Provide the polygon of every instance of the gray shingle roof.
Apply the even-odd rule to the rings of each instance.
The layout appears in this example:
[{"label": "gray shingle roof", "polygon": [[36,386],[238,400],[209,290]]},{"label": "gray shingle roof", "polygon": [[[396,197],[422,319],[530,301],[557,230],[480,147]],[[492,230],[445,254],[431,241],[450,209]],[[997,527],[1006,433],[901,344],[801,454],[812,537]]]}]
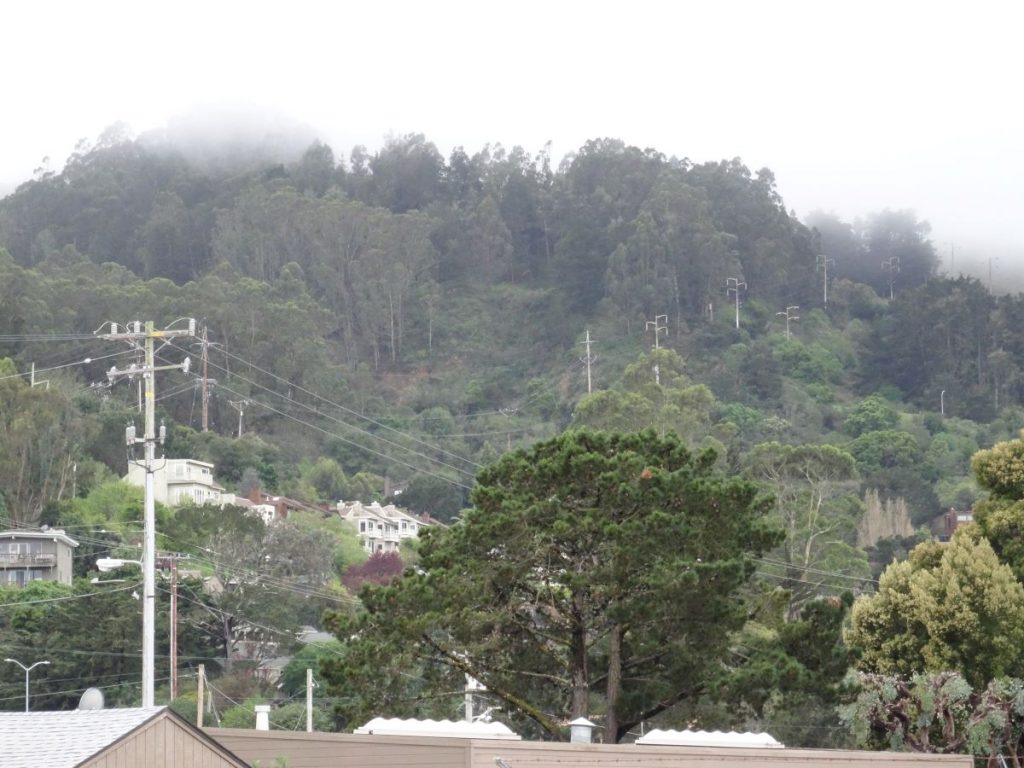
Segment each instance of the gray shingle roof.
[{"label": "gray shingle roof", "polygon": [[3,746],[2,765],[6,768],[73,768],[140,726],[163,711],[165,707],[135,708],[18,713],[0,712],[0,742]]}]

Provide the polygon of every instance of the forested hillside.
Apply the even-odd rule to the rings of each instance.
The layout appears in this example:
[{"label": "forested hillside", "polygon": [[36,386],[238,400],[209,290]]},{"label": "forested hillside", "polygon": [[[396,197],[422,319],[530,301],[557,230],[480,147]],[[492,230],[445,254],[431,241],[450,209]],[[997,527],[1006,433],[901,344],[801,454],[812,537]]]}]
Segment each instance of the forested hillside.
[{"label": "forested hillside", "polygon": [[[554,166],[548,154],[493,146],[443,155],[422,135],[395,137],[373,154],[357,146],[344,161],[319,141],[293,159],[255,151],[199,162],[167,143],[112,135],[81,148],[60,172],[41,172],[0,202],[0,509],[11,525],[99,525],[130,521],[138,502],[115,491],[127,465],[122,429],[137,416],[137,386],[108,380],[107,370],[137,362],[136,351],[94,335],[115,323],[153,319],[159,328],[194,317],[207,336],[159,346],[162,365],[192,358],[191,372],[160,374],[157,391],[159,418],[167,425],[166,455],[211,461],[226,488],[243,494],[255,485],[313,504],[380,500],[397,489],[403,506],[448,522],[463,514],[483,467],[573,429],[659,433],[667,453],[713,449],[692,471],[726,473],[773,497],[767,506],[737,507],[736,516],[757,531],[755,507],[777,533],[737,536],[758,573],[729,572],[737,590],[750,578],[777,590],[751,611],[756,627],[730,612],[728,628],[756,651],[736,675],[685,700],[689,714],[711,724],[738,725],[722,691],[743,691],[751,698],[741,717],[769,717],[796,743],[832,743],[834,693],[850,656],[834,647],[850,593],[873,593],[882,570],[931,534],[926,526],[951,508],[967,510],[986,493],[971,476],[970,457],[1024,427],[1024,343],[1014,331],[1024,317],[1024,297],[994,296],[974,278],[941,278],[928,224],[909,211],[884,210],[853,223],[821,211],[801,220],[787,210],[770,169],[751,171],[738,159],[699,164],[606,139],[589,142]],[[325,590],[360,557],[339,529],[314,564],[319,602],[288,608],[256,600],[230,612],[284,611],[270,625],[312,624],[340,593]],[[233,541],[247,567],[257,568],[265,533],[166,512],[161,528],[165,545],[187,551]],[[232,626],[196,619],[195,658],[229,647]],[[659,694],[646,690],[611,727],[621,738]],[[285,533],[277,551],[309,551],[309,522]],[[284,558],[267,566],[282,580],[306,568]],[[211,394],[208,429],[200,416],[204,375]],[[783,678],[778,659],[800,667],[799,680]],[[355,651],[339,669],[358,679]],[[529,696],[530,688],[506,681],[510,696]],[[674,471],[691,460],[656,458]],[[555,723],[534,717],[534,728],[555,729]],[[339,633],[351,619],[334,614]]]},{"label": "forested hillside", "polygon": [[[343,491],[303,464],[328,456],[348,475],[366,472],[412,488],[411,498],[451,516],[465,501],[458,493],[442,498],[445,479],[468,486],[476,468],[508,449],[554,433],[569,423],[586,393],[584,331],[591,329],[594,389],[619,388],[624,368],[655,343],[682,356],[686,376],[709,387],[714,397],[705,421],[734,427],[726,443],[843,441],[862,436],[842,422],[861,398],[880,391],[891,408],[920,423],[934,411],[986,425],[1004,415],[1011,423],[987,429],[949,420],[941,427],[977,447],[1012,431],[1024,352],[1011,330],[1024,307],[1018,297],[992,297],[976,280],[934,280],[937,260],[924,223],[909,212],[884,211],[854,225],[820,212],[803,224],[787,212],[767,168],[752,174],[739,160],[697,165],[608,139],[589,142],[553,168],[547,155],[495,147],[443,157],[422,135],[395,138],[374,155],[356,147],[346,163],[320,142],[289,163],[244,151],[221,163],[194,163],[172,146],[113,135],[76,153],[60,173],[43,173],[0,202],[2,352],[20,370],[98,353],[83,337],[57,343],[45,335],[90,334],[104,322],[195,317],[209,330],[214,434],[237,434],[237,412],[228,402],[249,400],[243,424],[268,487],[311,495],[327,500]],[[910,499],[919,521],[958,501],[954,493],[930,491],[939,470],[918,467],[940,427],[931,422],[914,440],[921,457],[895,457],[883,487]],[[214,435],[196,438],[195,391],[169,379],[161,403],[181,451],[198,451],[217,461],[229,484],[242,476]],[[81,384],[101,382],[108,363],[98,361],[69,369]],[[121,457],[92,441],[87,451],[116,472]],[[108,389],[99,416],[131,396]],[[42,511],[38,504],[17,514],[31,520]]]}]

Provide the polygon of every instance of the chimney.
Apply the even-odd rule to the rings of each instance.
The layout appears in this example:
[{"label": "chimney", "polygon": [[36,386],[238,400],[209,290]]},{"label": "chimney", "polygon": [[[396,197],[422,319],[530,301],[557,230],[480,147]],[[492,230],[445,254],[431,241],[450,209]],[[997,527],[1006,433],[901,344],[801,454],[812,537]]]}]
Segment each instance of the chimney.
[{"label": "chimney", "polygon": [[596,724],[583,717],[579,717],[569,723],[570,727],[570,742],[575,743],[591,743],[592,739],[592,730]]},{"label": "chimney", "polygon": [[269,713],[271,708],[270,705],[255,705],[256,721],[255,729],[259,731],[269,731]]}]

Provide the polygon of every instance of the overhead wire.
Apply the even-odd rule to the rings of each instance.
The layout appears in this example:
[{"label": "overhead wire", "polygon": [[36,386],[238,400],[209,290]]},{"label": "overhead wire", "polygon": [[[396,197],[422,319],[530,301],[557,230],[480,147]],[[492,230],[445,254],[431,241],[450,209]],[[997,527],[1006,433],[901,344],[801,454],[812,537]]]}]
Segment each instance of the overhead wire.
[{"label": "overhead wire", "polygon": [[[471,478],[475,477],[475,473],[450,464],[400,444],[322,412],[306,404],[295,400],[281,393],[252,381],[235,372],[234,377],[266,391],[291,403],[312,412],[318,416],[323,417],[399,449]],[[422,468],[404,462],[335,433],[329,431],[286,412],[276,409],[262,401],[252,399],[252,395],[245,395],[220,383],[217,388],[244,399],[248,399],[271,411],[309,427],[316,429],[328,435],[392,461],[420,472],[425,472]],[[455,456],[478,467],[482,466],[445,450],[431,446],[437,449],[440,453]],[[435,474],[434,476],[447,482],[453,482],[448,478]],[[417,443],[429,444],[407,435]],[[216,369],[227,371],[225,369],[213,364]],[[461,484],[465,489],[470,487]],[[399,431],[399,434],[406,434]]]},{"label": "overhead wire", "polygon": [[[71,361],[66,363],[43,368],[35,368],[34,374],[37,375],[73,367],[90,364],[97,361],[111,358],[130,353],[130,349],[95,357],[88,357]],[[18,378],[26,378],[33,375],[33,370],[21,372],[4,376],[0,376],[0,381]]]},{"label": "overhead wire", "polygon": [[[289,591],[299,595],[315,597],[343,604],[359,605],[358,598],[342,595],[320,588],[313,588],[306,586],[299,586],[285,579],[260,572],[241,564],[209,557],[208,555],[191,555],[190,560],[194,561],[201,565],[207,565],[222,572],[232,572],[244,577],[252,579],[254,583],[260,583],[281,590]],[[174,537],[164,536],[167,540],[174,541]]]},{"label": "overhead wire", "polygon": [[70,595],[58,597],[15,602],[4,603],[0,602],[0,610],[7,608],[11,608],[71,601],[110,594],[108,593],[137,589],[141,587],[143,583],[139,582],[125,587],[113,588],[106,590],[95,592]]},{"label": "overhead wire", "polygon": [[[224,385],[219,384],[217,388],[241,398],[245,398],[273,413],[334,438],[389,461],[406,467],[416,472],[426,474],[448,483],[462,488],[466,490],[472,490],[472,486],[467,484],[397,458],[371,448],[356,441],[290,414],[259,400],[255,400]],[[467,474],[462,470],[457,471]]]},{"label": "overhead wire", "polygon": [[842,578],[876,585],[879,583],[877,579],[853,575],[835,571],[828,571],[775,559],[764,557],[751,559],[765,564],[792,569],[807,573],[811,573],[836,578]]},{"label": "overhead wire", "polygon": [[[458,454],[442,449],[407,432],[397,429],[331,400],[308,389],[285,379],[272,372],[223,349],[222,353],[227,357],[243,364],[274,380],[354,417],[365,421],[379,428],[410,440],[447,456],[464,462],[477,469],[482,468],[482,465]],[[440,464],[438,460],[420,453],[342,420],[333,418],[337,422],[401,449],[429,459]],[[236,371],[230,375],[270,393],[296,403],[320,415],[325,415],[315,409],[243,376]],[[207,363],[216,369],[227,373],[227,369],[214,363]],[[456,470],[468,474],[463,470]]]}]

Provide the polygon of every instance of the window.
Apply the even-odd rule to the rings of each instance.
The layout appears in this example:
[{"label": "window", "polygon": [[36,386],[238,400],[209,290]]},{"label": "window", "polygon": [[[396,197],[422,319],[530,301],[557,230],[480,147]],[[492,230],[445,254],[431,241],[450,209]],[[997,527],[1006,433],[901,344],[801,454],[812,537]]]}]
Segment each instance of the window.
[{"label": "window", "polygon": [[365,533],[366,531],[366,521],[362,519],[359,523],[359,529],[361,533]]},{"label": "window", "polygon": [[400,525],[401,525],[401,531],[403,531],[403,532],[407,530],[407,522],[403,520]]}]

